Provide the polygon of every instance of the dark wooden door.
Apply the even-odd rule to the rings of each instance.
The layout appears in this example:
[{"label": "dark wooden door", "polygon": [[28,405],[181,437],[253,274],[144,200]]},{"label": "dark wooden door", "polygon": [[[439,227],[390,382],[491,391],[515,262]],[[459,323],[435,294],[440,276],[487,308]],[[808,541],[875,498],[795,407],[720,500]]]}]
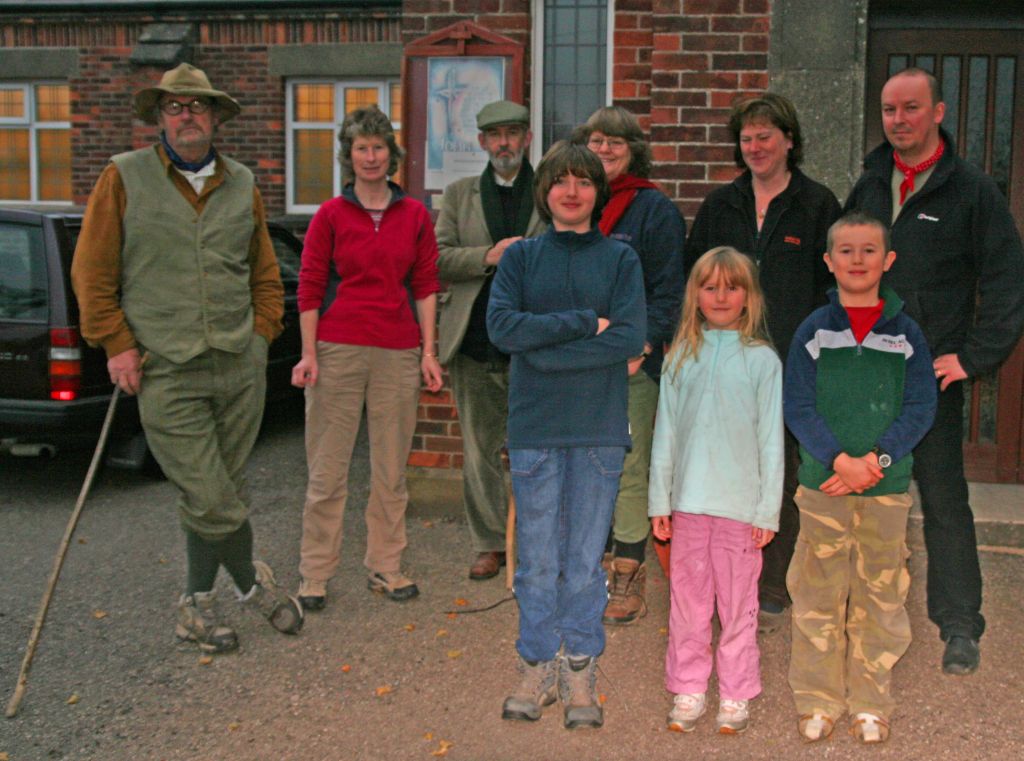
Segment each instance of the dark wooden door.
[{"label": "dark wooden door", "polygon": [[[880,115],[880,92],[886,80],[893,73],[912,65],[932,72],[939,79],[947,111],[942,125],[954,137],[960,155],[992,176],[1009,201],[1019,231],[1024,229],[1024,34],[1020,30],[954,29],[884,29],[873,29],[869,35],[865,130],[866,146],[868,151],[883,140]],[[966,389],[970,403],[965,411],[965,462],[970,480],[997,482],[1024,482],[1024,449],[1022,445],[1024,380],[1024,341],[997,373],[968,382]]]}]

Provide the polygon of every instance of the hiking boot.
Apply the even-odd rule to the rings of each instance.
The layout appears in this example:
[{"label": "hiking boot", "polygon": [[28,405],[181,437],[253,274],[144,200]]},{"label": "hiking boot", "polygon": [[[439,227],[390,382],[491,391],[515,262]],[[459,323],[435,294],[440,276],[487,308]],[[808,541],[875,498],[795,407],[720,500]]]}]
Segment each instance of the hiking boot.
[{"label": "hiking boot", "polygon": [[785,606],[773,600],[761,601],[759,608],[757,633],[768,637],[781,629],[785,620]]},{"label": "hiking boot", "polygon": [[749,722],[749,700],[741,700],[721,699],[719,710],[716,719],[719,734],[736,734],[741,733],[747,729]]},{"label": "hiking boot", "polygon": [[416,597],[420,594],[417,585],[400,572],[372,572],[368,578],[368,588],[375,593],[383,594],[393,601],[405,601]]},{"label": "hiking boot", "polygon": [[319,611],[324,609],[326,605],[326,582],[307,579],[303,577],[298,592],[298,599],[304,611]]},{"label": "hiking boot", "polygon": [[947,641],[942,661],[942,669],[944,673],[955,675],[967,675],[976,671],[980,663],[980,652],[978,640],[962,635],[951,635]]},{"label": "hiking boot", "polygon": [[514,693],[505,699],[502,710],[502,718],[508,720],[516,720],[537,721],[541,716],[543,708],[554,703],[557,697],[557,669],[555,660],[531,663],[520,656],[518,664],[521,680]]},{"label": "hiking boot", "polygon": [[680,693],[675,695],[673,707],[668,717],[668,727],[670,731],[686,733],[694,731],[698,720],[706,712],[706,695],[702,693]]},{"label": "hiking boot", "polygon": [[248,593],[240,598],[241,603],[256,610],[267,619],[274,628],[285,634],[297,634],[303,626],[303,608],[298,599],[290,595],[276,583],[273,572],[265,562],[254,559],[253,563],[256,573],[256,582]]},{"label": "hiking boot", "polygon": [[564,710],[564,725],[566,729],[583,728],[600,728],[603,724],[603,710],[596,695],[596,677],[597,661],[596,657],[563,655],[558,658],[558,691]]},{"label": "hiking boot", "polygon": [[487,551],[478,553],[478,554],[469,571],[469,578],[476,581],[489,579],[495,577],[499,572],[501,567],[506,565],[506,553],[503,551]]},{"label": "hiking boot", "polygon": [[177,622],[175,632],[179,640],[195,642],[203,652],[212,654],[228,652],[237,649],[238,641],[235,632],[228,627],[220,624],[215,593],[211,592],[198,592],[191,595],[182,595],[177,606]]},{"label": "hiking boot", "polygon": [[610,585],[609,598],[603,617],[604,624],[621,625],[633,623],[645,615],[647,611],[645,599],[646,565],[632,559],[616,557],[612,562],[612,573]]},{"label": "hiking boot", "polygon": [[606,584],[610,589],[613,574],[612,565],[614,558],[614,553],[607,551],[603,553],[601,566],[606,576]]}]

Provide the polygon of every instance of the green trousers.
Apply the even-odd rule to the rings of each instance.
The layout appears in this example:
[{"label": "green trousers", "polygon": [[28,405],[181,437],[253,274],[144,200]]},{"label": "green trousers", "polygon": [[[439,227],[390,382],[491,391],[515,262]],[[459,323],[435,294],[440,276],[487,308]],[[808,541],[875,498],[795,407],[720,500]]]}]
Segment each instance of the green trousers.
[{"label": "green trousers", "polygon": [[631,544],[645,540],[649,534],[648,501],[649,472],[655,416],[659,397],[659,386],[641,369],[629,378],[628,416],[632,441],[632,447],[626,456],[613,518],[613,536],[618,543]]},{"label": "green trousers", "polygon": [[237,530],[247,518],[249,501],[246,488],[245,467],[259,431],[263,411],[266,385],[267,340],[254,333],[249,346],[239,354],[210,349],[185,363],[177,364],[151,352],[144,368],[141,388],[138,396],[140,415],[149,447],[164,473],[179,491],[178,507],[181,524],[207,540],[217,540]]}]

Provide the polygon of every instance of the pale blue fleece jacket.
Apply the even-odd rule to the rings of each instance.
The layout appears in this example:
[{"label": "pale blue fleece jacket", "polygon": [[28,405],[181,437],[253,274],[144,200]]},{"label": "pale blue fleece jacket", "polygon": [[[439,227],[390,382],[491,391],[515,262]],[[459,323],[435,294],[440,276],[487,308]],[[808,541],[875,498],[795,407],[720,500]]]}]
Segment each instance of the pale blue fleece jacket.
[{"label": "pale blue fleece jacket", "polygon": [[662,374],[650,469],[649,510],[650,517],[668,515],[673,511],[724,517],[777,532],[783,485],[782,365],[775,351],[767,345],[744,345],[737,331],[705,330],[703,347],[697,359],[688,358],[678,370],[667,364]]}]

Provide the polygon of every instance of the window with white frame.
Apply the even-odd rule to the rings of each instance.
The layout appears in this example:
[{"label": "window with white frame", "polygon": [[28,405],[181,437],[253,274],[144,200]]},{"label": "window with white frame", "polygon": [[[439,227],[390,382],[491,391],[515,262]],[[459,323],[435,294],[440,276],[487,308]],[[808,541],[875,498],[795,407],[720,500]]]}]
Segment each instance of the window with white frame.
[{"label": "window with white frame", "polygon": [[71,179],[70,89],[67,84],[46,82],[17,84],[0,82],[0,201],[71,203]]},{"label": "window with white frame", "polygon": [[341,171],[337,159],[339,130],[345,115],[356,109],[375,104],[391,118],[397,140],[401,145],[401,87],[398,79],[336,81],[320,79],[297,79],[288,81],[287,92],[288,127],[287,132],[287,204],[289,213],[314,213],[320,204],[341,193]]},{"label": "window with white frame", "polygon": [[534,87],[533,132],[541,138],[534,144],[537,152],[543,152],[555,141],[568,137],[574,127],[582,123],[597,109],[610,103],[611,36],[613,31],[614,0],[533,0],[533,36],[534,66],[532,81],[541,83],[540,87]]}]

